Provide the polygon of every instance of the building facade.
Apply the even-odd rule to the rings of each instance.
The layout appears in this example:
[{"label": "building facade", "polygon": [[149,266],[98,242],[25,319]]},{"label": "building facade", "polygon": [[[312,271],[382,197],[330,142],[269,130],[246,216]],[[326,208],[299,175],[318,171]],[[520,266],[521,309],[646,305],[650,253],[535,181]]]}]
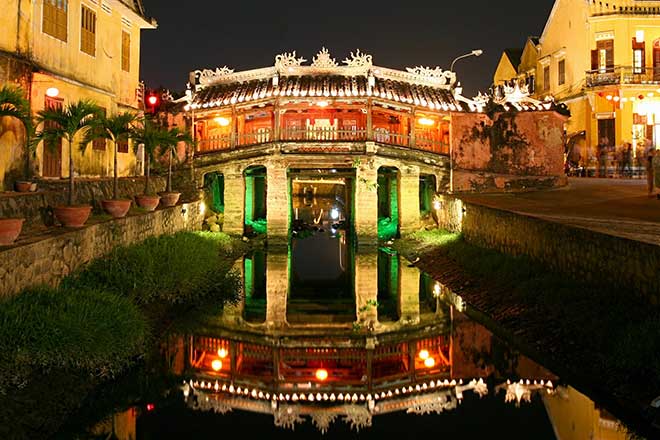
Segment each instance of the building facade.
[{"label": "building facade", "polygon": [[[625,0],[606,2],[587,0],[556,0],[537,46],[534,95],[540,99],[550,96],[569,107],[571,116],[566,125],[566,140],[575,146],[583,166],[595,168],[598,160],[599,144],[607,146],[609,162],[616,161],[625,143],[631,143],[638,166],[645,145],[652,143],[656,148],[660,146],[660,25],[660,1]],[[521,62],[515,77],[520,79],[526,72]],[[496,75],[494,84],[502,83],[502,79]]]},{"label": "building facade", "polygon": [[[141,88],[139,80],[140,46],[141,29],[155,29],[155,22],[146,18],[141,0],[43,0],[33,1],[7,0],[0,21],[3,31],[0,35],[0,84],[12,84],[20,86],[26,93],[34,114],[45,108],[61,106],[83,99],[93,100],[109,115],[125,111],[139,111],[141,107]],[[24,155],[23,135],[13,127],[3,126],[0,142],[0,178],[8,189],[18,170],[22,170]],[[77,158],[79,173],[84,176],[100,176],[111,175],[113,171],[112,148],[98,140]],[[39,177],[58,178],[68,176],[68,149],[60,145],[52,149],[44,149],[43,145],[38,145],[34,170]],[[127,145],[120,145],[119,175],[133,175],[136,170],[136,156]]]}]

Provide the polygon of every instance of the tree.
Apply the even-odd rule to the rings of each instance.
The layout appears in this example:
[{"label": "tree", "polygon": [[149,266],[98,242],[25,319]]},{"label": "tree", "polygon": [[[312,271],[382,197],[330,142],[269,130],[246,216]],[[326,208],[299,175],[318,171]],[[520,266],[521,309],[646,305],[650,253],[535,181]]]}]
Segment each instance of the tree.
[{"label": "tree", "polygon": [[118,142],[123,141],[127,141],[132,132],[131,126],[136,122],[137,118],[135,114],[128,112],[124,112],[111,117],[101,116],[91,120],[90,127],[85,136],[82,146],[83,150],[91,142],[96,139],[106,139],[111,141],[113,145],[114,158],[113,177],[113,199],[118,199]]},{"label": "tree", "polygon": [[162,140],[159,153],[162,155],[168,152],[168,172],[166,192],[172,192],[172,164],[173,156],[177,154],[177,147],[180,142],[183,142],[189,145],[193,143],[192,137],[189,133],[181,131],[180,129],[175,127],[176,128],[171,128],[166,131]]},{"label": "tree", "polygon": [[137,125],[132,128],[130,135],[134,142],[134,148],[136,152],[140,145],[143,146],[145,158],[145,182],[144,195],[150,195],[149,181],[150,175],[150,169],[151,161],[154,160],[155,154],[160,145],[168,143],[169,139],[167,135],[167,130],[163,129],[161,125],[152,117],[144,116]]},{"label": "tree", "polygon": [[[37,122],[38,125],[44,124],[43,129],[35,137],[40,141],[44,141],[45,146],[52,145],[61,139],[66,140],[68,144],[69,158],[69,182],[68,205],[73,207],[74,197],[74,180],[75,168],[73,151],[76,144],[76,139],[81,139],[80,146],[85,140],[87,132],[91,129],[94,119],[102,117],[102,110],[94,102],[87,100],[81,100],[60,108],[46,109],[39,112]],[[45,124],[47,122],[51,124]]]},{"label": "tree", "polygon": [[27,181],[30,177],[30,159],[34,151],[35,141],[35,128],[29,102],[23,95],[23,92],[17,87],[7,85],[3,85],[0,89],[0,117],[11,117],[20,121],[24,127],[26,134],[25,151],[26,155],[25,160],[24,176]]}]

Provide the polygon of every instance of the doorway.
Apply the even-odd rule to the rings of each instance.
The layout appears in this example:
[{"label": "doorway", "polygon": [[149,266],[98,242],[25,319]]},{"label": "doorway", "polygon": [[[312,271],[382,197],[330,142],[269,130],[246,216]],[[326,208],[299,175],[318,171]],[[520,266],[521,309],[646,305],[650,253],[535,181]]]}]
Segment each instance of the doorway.
[{"label": "doorway", "polygon": [[[43,150],[43,158],[42,177],[57,178],[62,177],[62,139],[58,139],[60,140],[48,142],[44,141]],[[58,110],[63,107],[63,100],[58,98],[46,97],[45,100],[45,109],[49,110],[51,109]],[[46,121],[44,124],[44,129],[53,128],[54,121]]]}]

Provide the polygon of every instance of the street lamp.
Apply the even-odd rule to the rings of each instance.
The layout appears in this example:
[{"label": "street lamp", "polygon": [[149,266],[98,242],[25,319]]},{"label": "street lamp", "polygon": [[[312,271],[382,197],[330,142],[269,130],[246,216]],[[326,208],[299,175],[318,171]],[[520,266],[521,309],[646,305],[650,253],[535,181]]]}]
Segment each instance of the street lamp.
[{"label": "street lamp", "polygon": [[473,50],[469,53],[462,55],[454,59],[451,64],[450,71],[454,72],[454,64],[460,59],[465,58],[471,56],[477,56],[477,57],[483,54],[483,50],[479,49],[474,49],[476,50]]}]

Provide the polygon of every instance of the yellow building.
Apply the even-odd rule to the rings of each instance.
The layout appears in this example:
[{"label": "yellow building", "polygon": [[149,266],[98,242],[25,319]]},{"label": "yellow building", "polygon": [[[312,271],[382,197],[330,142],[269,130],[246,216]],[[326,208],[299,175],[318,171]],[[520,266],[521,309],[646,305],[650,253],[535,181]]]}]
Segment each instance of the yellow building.
[{"label": "yellow building", "polygon": [[[82,99],[91,99],[103,108],[107,114],[140,109],[141,89],[139,78],[140,46],[141,29],[155,29],[155,21],[146,18],[141,0],[4,0],[0,23],[0,83],[11,83],[19,85],[26,91],[34,114],[48,106],[60,106]],[[77,172],[82,176],[100,176],[111,175],[113,170],[112,149],[98,140],[77,158]],[[7,189],[9,180],[22,168],[23,158],[22,147],[15,146],[22,136],[0,132],[0,179]],[[39,176],[58,178],[68,176],[68,149],[63,145],[53,151],[40,145],[37,150],[36,171]],[[136,174],[136,157],[127,145],[122,145],[118,166],[120,175]]]},{"label": "yellow building", "polygon": [[[660,147],[660,25],[660,1],[636,0],[614,0],[607,2],[588,0],[556,0],[539,41],[534,96],[540,99],[550,96],[568,105],[571,113],[566,129],[567,139],[582,135],[581,160],[584,165],[594,167],[597,160],[597,145],[601,140],[610,147],[610,158],[614,157],[614,150],[627,142],[631,143],[636,156],[641,155],[646,139],[650,140],[656,147]],[[519,76],[524,70],[521,63],[517,70]]]}]

